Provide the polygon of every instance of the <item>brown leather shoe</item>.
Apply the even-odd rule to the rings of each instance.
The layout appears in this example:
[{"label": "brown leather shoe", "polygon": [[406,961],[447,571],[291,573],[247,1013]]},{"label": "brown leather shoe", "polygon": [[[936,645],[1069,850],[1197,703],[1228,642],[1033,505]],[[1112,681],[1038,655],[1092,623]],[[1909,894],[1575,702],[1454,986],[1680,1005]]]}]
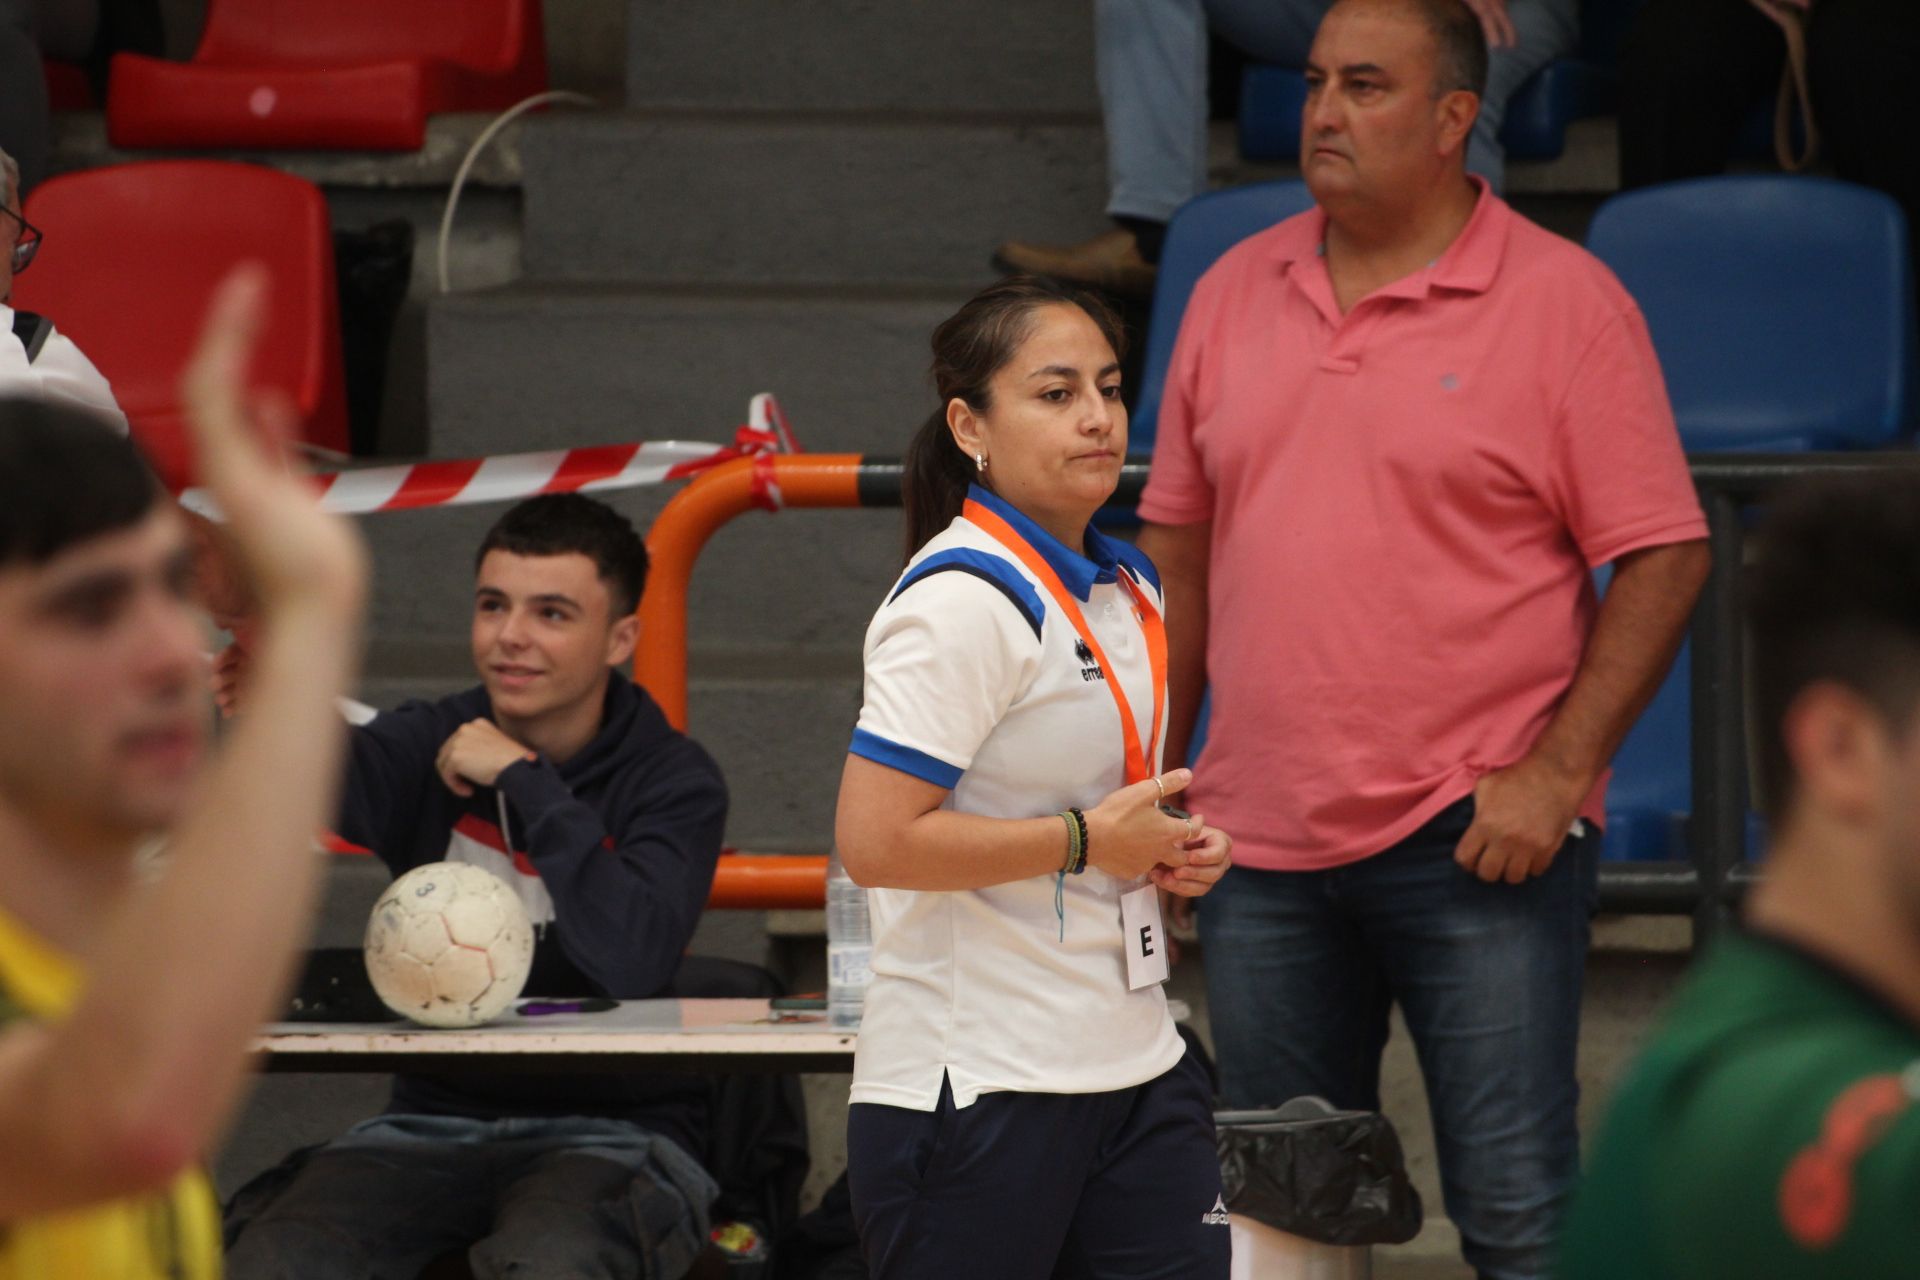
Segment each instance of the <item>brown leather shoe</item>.
[{"label": "brown leather shoe", "polygon": [[1133,232],[1119,227],[1075,245],[1053,246],[1007,241],[996,250],[995,260],[1016,271],[1034,273],[1106,290],[1127,297],[1150,298],[1158,270],[1141,256]]}]

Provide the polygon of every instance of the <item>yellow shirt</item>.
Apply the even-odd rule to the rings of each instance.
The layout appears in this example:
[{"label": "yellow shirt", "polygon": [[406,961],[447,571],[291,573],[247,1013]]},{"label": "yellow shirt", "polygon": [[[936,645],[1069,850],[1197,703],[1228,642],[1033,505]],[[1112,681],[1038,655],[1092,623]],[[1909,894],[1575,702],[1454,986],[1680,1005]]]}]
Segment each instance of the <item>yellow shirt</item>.
[{"label": "yellow shirt", "polygon": [[[168,1190],[19,1222],[0,1223],[0,1280],[217,1280],[222,1270],[219,1207],[204,1173],[196,1170],[182,1175]],[[73,961],[0,910],[0,1022],[24,1017],[51,1023],[67,1015],[79,998],[84,976]]]}]

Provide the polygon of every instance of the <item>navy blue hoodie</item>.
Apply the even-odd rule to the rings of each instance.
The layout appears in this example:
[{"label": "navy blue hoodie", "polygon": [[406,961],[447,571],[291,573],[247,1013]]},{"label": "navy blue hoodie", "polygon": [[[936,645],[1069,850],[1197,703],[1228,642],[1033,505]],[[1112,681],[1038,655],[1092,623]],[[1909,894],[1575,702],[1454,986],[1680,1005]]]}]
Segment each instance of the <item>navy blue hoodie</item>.
[{"label": "navy blue hoodie", "polygon": [[[516,887],[535,921],[537,941],[527,995],[644,998],[660,993],[673,977],[710,892],[727,813],[727,792],[718,767],[700,746],[670,727],[652,699],[617,670],[609,682],[600,730],[581,751],[559,767],[544,758],[514,763],[470,797],[456,796],[439,778],[434,764],[441,745],[464,723],[493,715],[482,687],[431,703],[411,701],[353,731],[338,831],[377,852],[396,875],[423,864],[450,859],[485,866]],[[396,1111],[491,1118],[534,1115],[611,1115],[632,1119],[673,1137],[697,1157],[703,1085],[697,1076],[462,1074],[455,1076],[397,1076],[391,1106]]]}]

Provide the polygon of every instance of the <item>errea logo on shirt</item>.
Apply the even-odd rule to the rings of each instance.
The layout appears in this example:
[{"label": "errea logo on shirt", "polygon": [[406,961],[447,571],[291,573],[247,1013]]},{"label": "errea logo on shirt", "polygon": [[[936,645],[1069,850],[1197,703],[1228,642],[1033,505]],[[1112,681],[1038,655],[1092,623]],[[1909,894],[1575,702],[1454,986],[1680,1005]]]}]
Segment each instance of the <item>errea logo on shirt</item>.
[{"label": "errea logo on shirt", "polygon": [[1075,644],[1075,654],[1082,666],[1081,674],[1083,681],[1105,680],[1106,675],[1096,660],[1090,647],[1084,639],[1076,639]]},{"label": "errea logo on shirt", "polygon": [[1203,1214],[1202,1219],[1203,1224],[1224,1226],[1230,1223],[1229,1214],[1225,1205],[1223,1195],[1217,1195],[1215,1206],[1209,1211]]}]

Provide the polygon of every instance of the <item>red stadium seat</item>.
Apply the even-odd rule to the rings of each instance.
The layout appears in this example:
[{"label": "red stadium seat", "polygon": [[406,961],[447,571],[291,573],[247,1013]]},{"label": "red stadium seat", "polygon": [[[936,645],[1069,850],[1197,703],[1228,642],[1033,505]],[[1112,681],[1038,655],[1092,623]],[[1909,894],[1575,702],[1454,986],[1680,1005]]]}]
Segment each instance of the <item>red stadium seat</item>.
[{"label": "red stadium seat", "polygon": [[540,0],[238,0],[211,0],[202,41],[190,63],[170,62],[130,53],[115,55],[106,105],[109,139],[118,148],[253,147],[300,149],[414,150],[422,146],[428,114],[503,109],[547,87]]},{"label": "red stadium seat", "polygon": [[304,441],[339,451],[349,449],[332,239],[325,199],[314,184],[276,170],[227,162],[192,160],[130,164],[56,176],[36,187],[27,200],[26,214],[46,235],[32,269],[15,279],[13,305],[46,315],[87,354],[109,381],[139,440],[170,487],[182,487],[192,472],[178,405],[177,384],[213,288],[233,265],[249,259],[265,263],[272,277],[271,317],[251,372],[256,385],[286,391],[302,416]]}]

